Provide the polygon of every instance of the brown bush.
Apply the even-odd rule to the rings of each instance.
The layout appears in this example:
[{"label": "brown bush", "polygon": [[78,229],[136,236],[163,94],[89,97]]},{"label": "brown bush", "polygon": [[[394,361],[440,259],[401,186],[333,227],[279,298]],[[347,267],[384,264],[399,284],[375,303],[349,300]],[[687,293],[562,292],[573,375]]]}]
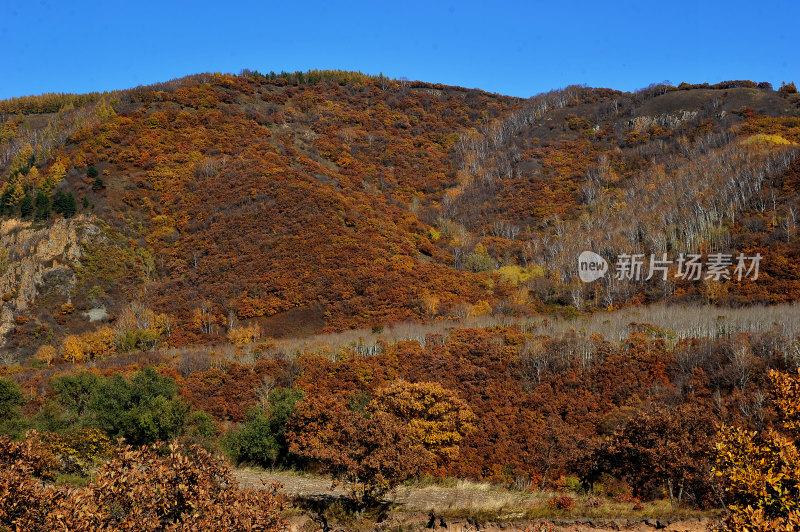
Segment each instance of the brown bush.
[{"label": "brown bush", "polygon": [[70,530],[236,530],[265,531],[284,529],[284,524],[278,513],[283,502],[275,492],[277,488],[239,490],[228,464],[193,445],[185,454],[172,445],[167,455],[163,457],[155,447],[134,449],[128,446],[118,448],[113,457],[99,472],[96,480],[85,488],[73,489],[43,485],[49,462],[35,434],[30,434],[25,441],[18,443],[5,439],[0,440],[0,528],[31,531]]},{"label": "brown bush", "polygon": [[564,494],[554,497],[550,501],[550,507],[554,509],[569,511],[574,509],[576,504],[574,498],[565,494]]}]

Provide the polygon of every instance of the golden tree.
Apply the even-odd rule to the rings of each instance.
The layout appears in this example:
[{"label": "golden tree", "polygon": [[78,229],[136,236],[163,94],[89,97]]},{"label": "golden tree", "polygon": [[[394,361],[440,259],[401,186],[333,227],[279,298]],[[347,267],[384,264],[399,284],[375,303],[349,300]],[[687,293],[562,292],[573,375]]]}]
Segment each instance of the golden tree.
[{"label": "golden tree", "polygon": [[735,427],[722,426],[716,446],[716,475],[722,479],[728,499],[728,513],[721,525],[725,530],[761,532],[800,529],[800,374],[796,378],[773,370],[770,374],[776,397],[775,404],[780,419],[781,429],[769,428],[759,433]]},{"label": "golden tree", "polygon": [[384,412],[393,416],[407,425],[410,439],[412,445],[420,446],[430,453],[432,459],[437,463],[448,463],[458,456],[460,441],[474,429],[475,416],[467,404],[459,398],[457,392],[445,388],[439,384],[426,382],[414,383],[398,380],[378,392],[368,409],[374,412]]},{"label": "golden tree", "polygon": [[41,345],[37,350],[34,356],[35,360],[48,366],[52,363],[56,356],[56,350],[53,346],[49,345]]},{"label": "golden tree", "polygon": [[114,342],[115,340],[115,333],[111,328],[104,326],[93,332],[86,333],[82,337],[83,344],[86,354],[92,358],[100,358],[114,352],[115,348]]},{"label": "golden tree", "polygon": [[79,362],[83,362],[87,357],[86,345],[83,339],[79,336],[74,334],[66,336],[63,342],[63,360],[74,363]]},{"label": "golden tree", "polygon": [[400,483],[418,473],[424,460],[422,448],[411,444],[407,427],[395,417],[384,412],[360,412],[350,409],[342,399],[331,397],[309,397],[299,404],[287,427],[287,438],[291,452],[317,462],[323,472],[330,474],[333,478],[333,487],[341,483],[348,492],[351,500],[362,507],[379,502],[385,494],[395,489]]}]

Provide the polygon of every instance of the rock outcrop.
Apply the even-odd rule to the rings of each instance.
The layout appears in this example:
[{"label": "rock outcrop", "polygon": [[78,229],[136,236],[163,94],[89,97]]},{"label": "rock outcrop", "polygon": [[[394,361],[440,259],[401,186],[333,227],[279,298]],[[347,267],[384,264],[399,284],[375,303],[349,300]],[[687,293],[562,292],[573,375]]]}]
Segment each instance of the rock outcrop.
[{"label": "rock outcrop", "polygon": [[44,227],[36,227],[31,222],[9,219],[0,223],[0,294],[2,298],[0,309],[0,346],[4,345],[6,336],[14,327],[14,318],[30,310],[41,296],[54,294],[61,295],[68,299],[76,281],[75,271],[83,253],[83,243],[100,235],[100,229],[84,216],[68,220],[60,219]]}]

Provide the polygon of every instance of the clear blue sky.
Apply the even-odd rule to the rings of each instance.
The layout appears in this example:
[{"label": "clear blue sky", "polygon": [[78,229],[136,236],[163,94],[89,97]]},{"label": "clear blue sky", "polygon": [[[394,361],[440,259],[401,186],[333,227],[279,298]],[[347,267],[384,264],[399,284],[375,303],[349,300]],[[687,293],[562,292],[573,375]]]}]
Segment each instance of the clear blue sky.
[{"label": "clear blue sky", "polygon": [[241,69],[272,70],[343,69],[471,87],[523,97],[576,82],[631,91],[661,80],[697,82],[742,79],[772,82],[777,88],[781,81],[800,80],[799,0],[702,1],[641,1],[473,2],[332,2],[284,0],[280,2],[154,2],[139,0],[118,3],[35,0],[1,0],[0,5],[0,98],[48,92],[80,92],[126,88],[201,72],[237,72]]}]

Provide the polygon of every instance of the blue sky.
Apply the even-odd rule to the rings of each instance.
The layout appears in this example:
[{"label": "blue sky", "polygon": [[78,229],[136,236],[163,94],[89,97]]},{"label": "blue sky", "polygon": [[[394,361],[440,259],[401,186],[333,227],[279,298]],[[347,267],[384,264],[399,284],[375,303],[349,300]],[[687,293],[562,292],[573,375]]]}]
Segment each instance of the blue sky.
[{"label": "blue sky", "polygon": [[799,0],[620,2],[599,1],[521,2],[377,2],[236,2],[151,2],[143,0],[122,3],[29,1],[3,0],[0,4],[0,98],[48,92],[80,92],[126,88],[201,72],[237,72],[244,67],[261,71],[341,69],[457,85],[524,97],[576,82],[631,91],[662,80],[696,82],[735,79],[770,81],[778,88],[781,81],[800,81],[800,41],[797,36],[800,4]]}]

